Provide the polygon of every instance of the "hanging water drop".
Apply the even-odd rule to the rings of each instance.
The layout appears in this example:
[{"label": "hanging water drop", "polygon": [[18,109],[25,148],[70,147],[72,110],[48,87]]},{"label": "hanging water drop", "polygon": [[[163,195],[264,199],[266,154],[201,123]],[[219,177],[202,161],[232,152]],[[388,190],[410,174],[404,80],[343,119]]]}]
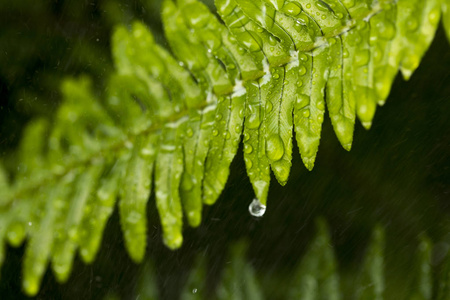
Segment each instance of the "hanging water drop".
[{"label": "hanging water drop", "polygon": [[266,206],[262,204],[259,200],[259,199],[255,198],[250,204],[249,207],[249,211],[252,216],[257,217],[262,217],[264,214],[266,210]]}]

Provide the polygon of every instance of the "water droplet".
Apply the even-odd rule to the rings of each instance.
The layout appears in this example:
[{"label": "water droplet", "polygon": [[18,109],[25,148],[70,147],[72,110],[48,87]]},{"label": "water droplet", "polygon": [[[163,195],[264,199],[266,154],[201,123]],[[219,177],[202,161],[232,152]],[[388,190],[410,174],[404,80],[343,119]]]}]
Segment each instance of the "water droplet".
[{"label": "water droplet", "polygon": [[244,134],[244,142],[249,140],[250,139],[250,135],[246,132]]},{"label": "water droplet", "polygon": [[197,289],[195,287],[192,291],[193,294],[197,293]]},{"label": "water droplet", "polygon": [[391,22],[387,20],[383,21],[385,22],[381,22],[377,24],[378,32],[379,30],[380,37],[386,40],[391,40],[395,37],[396,33],[396,29],[394,24]]},{"label": "water droplet", "polygon": [[251,35],[251,31],[247,31],[240,33],[238,36],[238,38],[242,44],[252,52],[255,52],[261,50],[260,45],[262,45],[262,41],[260,37],[256,33],[252,34]]},{"label": "water droplet", "polygon": [[415,31],[418,27],[418,21],[414,18],[409,18],[406,24],[406,28],[410,31]]},{"label": "water droplet", "polygon": [[308,26],[310,21],[308,16],[307,15],[302,13],[303,14],[300,14],[297,18],[300,23],[301,24],[305,26]]},{"label": "water droplet", "polygon": [[259,127],[261,120],[260,122],[259,114],[255,113],[256,114],[251,114],[247,120],[247,127],[250,129],[255,129]]},{"label": "water droplet", "polygon": [[307,109],[303,111],[302,114],[305,118],[308,118],[310,116],[310,112],[309,109]]},{"label": "water droplet", "polygon": [[327,12],[329,11],[329,8],[327,4],[326,4],[322,1],[317,1],[316,0],[315,5],[318,9],[322,11]]},{"label": "water droplet", "polygon": [[272,111],[273,107],[272,103],[269,101],[267,101],[265,107],[265,111],[268,113]]},{"label": "water droplet", "polygon": [[382,61],[384,53],[383,54],[383,50],[380,46],[376,45],[373,52],[374,61],[378,63],[380,63]]},{"label": "water droplet", "polygon": [[222,118],[223,117],[222,114],[218,113],[217,115],[216,113],[215,119],[218,121],[220,121]]},{"label": "water droplet", "polygon": [[304,66],[300,66],[299,71],[299,75],[301,76],[305,75],[307,71],[305,67]]},{"label": "water droplet", "polygon": [[274,79],[279,79],[280,77],[278,73],[275,73],[273,76]]},{"label": "water droplet", "polygon": [[355,0],[343,0],[344,7],[345,6],[348,10],[348,8],[352,8],[355,4]]},{"label": "water droplet", "polygon": [[248,170],[252,168],[253,165],[251,160],[247,158],[245,160],[246,166]]},{"label": "water droplet", "polygon": [[369,50],[364,50],[366,49],[359,51],[355,54],[355,64],[358,66],[363,66],[368,64],[370,59],[370,54]]},{"label": "water droplet", "polygon": [[193,132],[192,128],[189,127],[186,132],[186,134],[188,137],[192,137],[193,136]]},{"label": "water droplet", "polygon": [[248,154],[249,154],[253,151],[253,147],[251,145],[247,144],[245,144],[244,147],[244,152]]},{"label": "water droplet", "polygon": [[185,17],[189,23],[189,25],[193,28],[200,28],[204,27],[208,24],[209,20],[209,15],[204,13],[204,11],[200,10],[195,6],[197,5],[189,5],[184,8],[185,13],[186,11]]},{"label": "water droplet", "polygon": [[266,206],[262,204],[259,200],[260,199],[255,198],[250,204],[249,207],[249,211],[252,216],[257,217],[261,217],[264,215],[266,210]]},{"label": "water droplet", "polygon": [[284,146],[283,142],[278,134],[272,134],[266,141],[266,154],[269,159],[273,161],[277,161],[279,160],[283,157],[284,153]]},{"label": "water droplet", "polygon": [[321,110],[324,110],[325,109],[325,105],[324,101],[319,101],[317,104],[317,108]]},{"label": "water droplet", "polygon": [[278,40],[272,35],[270,35],[269,38],[269,44],[273,46],[275,46],[277,44]]},{"label": "water droplet", "polygon": [[300,54],[299,55],[299,59],[304,62],[306,62],[308,60],[308,56],[306,54],[302,53]]},{"label": "water droplet", "polygon": [[306,8],[310,9],[311,8],[311,4],[309,2],[306,6]]},{"label": "water droplet", "polygon": [[282,11],[287,14],[293,16],[297,16],[302,10],[302,9],[298,4],[293,2],[288,2],[282,9]]},{"label": "water droplet", "polygon": [[235,127],[235,131],[236,133],[240,133],[242,129],[241,125],[236,125]]},{"label": "water droplet", "polygon": [[428,18],[430,22],[432,25],[436,25],[438,22],[440,17],[440,13],[439,9],[434,9],[432,10],[431,10],[428,16]]},{"label": "water droplet", "polygon": [[213,136],[217,136],[218,134],[218,130],[216,129],[215,128],[212,132]]}]

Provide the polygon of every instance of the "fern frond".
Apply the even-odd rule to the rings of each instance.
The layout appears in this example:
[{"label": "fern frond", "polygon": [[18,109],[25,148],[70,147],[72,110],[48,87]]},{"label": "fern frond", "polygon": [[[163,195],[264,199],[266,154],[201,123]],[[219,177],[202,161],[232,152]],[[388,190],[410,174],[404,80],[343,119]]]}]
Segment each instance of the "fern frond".
[{"label": "fern frond", "polygon": [[366,128],[370,128],[377,105],[382,105],[387,98],[393,80],[399,69],[408,80],[432,41],[442,12],[446,29],[449,34],[449,0],[392,0],[326,1],[216,0],[216,6],[223,23],[198,0],[164,0],[162,15],[166,37],[176,58],[156,43],[145,25],[136,22],[131,29],[119,26],[113,35],[113,56],[117,71],[111,76],[106,97],[101,101],[91,92],[89,79],[69,80],[62,85],[64,100],[50,127],[45,120],[32,121],[25,132],[19,150],[19,168],[11,184],[0,174],[1,250],[5,240],[17,246],[28,236],[29,240],[24,265],[24,290],[31,295],[36,293],[45,268],[50,260],[58,281],[64,282],[69,275],[77,248],[86,263],[94,261],[104,228],[118,197],[121,224],[127,250],[134,261],[139,262],[145,256],[147,230],[146,204],[153,189],[160,217],[165,244],[174,250],[182,245],[183,214],[192,227],[200,225],[203,204],[214,204],[227,182],[229,170],[243,134],[244,156],[247,171],[259,205],[266,206],[271,169],[280,184],[287,183],[291,166],[294,130],[302,159],[308,170],[313,168],[318,150],[326,105],[337,137],[344,148],[350,151],[356,115]]},{"label": "fern frond", "polygon": [[356,299],[361,300],[371,299],[378,300],[382,300],[384,297],[385,286],[384,273],[384,252],[385,244],[384,246],[385,236],[384,229],[378,225],[373,232],[371,241],[367,251],[358,287],[356,290]]},{"label": "fern frond", "polygon": [[432,251],[432,243],[430,239],[423,235],[420,238],[419,245],[417,251],[416,258],[415,275],[412,282],[410,289],[410,295],[407,297],[410,299],[432,299],[433,291],[433,281],[431,261]]},{"label": "fern frond", "polygon": [[[392,269],[388,262],[392,259],[392,252],[385,251],[384,236],[384,229],[380,226],[375,227],[360,268],[359,272],[352,272],[345,274],[347,270],[338,267],[335,257],[335,251],[327,224],[324,220],[320,219],[316,222],[316,235],[309,243],[309,247],[293,271],[293,277],[288,270],[283,269],[284,276],[292,278],[272,285],[264,285],[260,280],[264,275],[264,269],[256,273],[251,263],[252,253],[248,251],[245,242],[240,241],[232,245],[219,279],[219,285],[205,294],[205,285],[208,281],[205,270],[206,266],[203,253],[199,258],[190,273],[181,293],[181,299],[271,299],[275,298],[284,299],[316,300],[360,299],[374,300],[389,299],[436,299],[443,300],[449,298],[449,271],[448,267],[449,253],[444,262],[439,264],[431,264],[432,242],[423,234],[417,244],[417,254],[413,262],[414,267],[408,270],[405,279],[412,283],[405,294],[395,295],[396,289],[388,289],[384,286],[397,284],[388,281],[389,272],[385,272],[385,267]],[[135,294],[145,294],[147,289],[155,289],[154,280],[155,276],[152,269],[146,268],[141,276],[148,279],[147,286],[143,285]],[[339,280],[341,276],[352,283],[350,290],[351,296],[342,291],[344,286]],[[271,267],[266,275],[270,282],[275,281],[274,271]],[[441,272],[436,272],[435,278],[431,274],[442,267]],[[291,257],[290,261],[298,260],[298,257]],[[217,259],[214,259],[214,267],[217,267]],[[433,298],[433,289],[437,292]]]},{"label": "fern frond", "polygon": [[337,300],[341,299],[339,287],[339,276],[337,272],[337,264],[331,246],[330,248],[331,241],[329,235],[329,231],[324,220],[320,219],[317,222],[317,231],[315,239],[311,241],[307,252],[304,256],[292,280],[289,299],[322,299]]},{"label": "fern frond", "polygon": [[450,1],[448,0],[442,0],[442,18],[444,26],[446,30],[447,36],[450,42]]}]

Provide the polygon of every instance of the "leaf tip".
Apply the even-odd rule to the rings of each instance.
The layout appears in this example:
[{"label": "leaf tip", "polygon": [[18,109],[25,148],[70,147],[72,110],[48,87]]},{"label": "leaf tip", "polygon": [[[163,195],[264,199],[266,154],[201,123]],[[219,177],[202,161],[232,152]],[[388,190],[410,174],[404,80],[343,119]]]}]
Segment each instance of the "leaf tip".
[{"label": "leaf tip", "polygon": [[30,297],[36,296],[39,290],[39,283],[37,279],[35,278],[28,278],[23,280],[22,287],[25,294]]},{"label": "leaf tip", "polygon": [[368,130],[371,128],[372,124],[372,122],[370,121],[363,121],[362,124],[365,129]]},{"label": "leaf tip", "polygon": [[291,164],[290,162],[283,160],[279,160],[281,161],[273,162],[272,165],[272,169],[276,178],[280,185],[284,186],[287,182],[289,177]]},{"label": "leaf tip", "polygon": [[22,244],[25,239],[26,235],[26,231],[24,226],[23,223],[15,222],[10,227],[7,233],[7,239],[10,245],[14,247],[18,247]]},{"label": "leaf tip", "polygon": [[306,168],[311,172],[314,167],[315,160],[315,156],[311,156],[313,157],[302,157],[303,162]]},{"label": "leaf tip", "polygon": [[186,217],[187,217],[188,222],[190,226],[194,228],[198,227],[201,223],[201,213],[196,211],[191,211],[189,212],[188,212]]},{"label": "leaf tip", "polygon": [[178,231],[173,232],[170,234],[164,234],[163,240],[165,245],[172,250],[175,250],[180,248],[183,242],[183,237],[181,232],[177,230]]}]

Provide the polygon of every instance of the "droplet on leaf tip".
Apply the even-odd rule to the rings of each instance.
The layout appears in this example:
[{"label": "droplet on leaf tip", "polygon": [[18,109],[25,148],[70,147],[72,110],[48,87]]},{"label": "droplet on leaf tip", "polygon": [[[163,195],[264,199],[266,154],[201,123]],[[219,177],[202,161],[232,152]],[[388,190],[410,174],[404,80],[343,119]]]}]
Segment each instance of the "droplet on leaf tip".
[{"label": "droplet on leaf tip", "polygon": [[365,121],[367,122],[362,122],[363,127],[368,130],[371,128],[372,122],[370,121]]},{"label": "droplet on leaf tip", "polygon": [[252,216],[257,217],[261,217],[264,215],[266,210],[266,206],[262,204],[259,200],[260,199],[255,198],[250,204],[249,207],[249,211]]}]

